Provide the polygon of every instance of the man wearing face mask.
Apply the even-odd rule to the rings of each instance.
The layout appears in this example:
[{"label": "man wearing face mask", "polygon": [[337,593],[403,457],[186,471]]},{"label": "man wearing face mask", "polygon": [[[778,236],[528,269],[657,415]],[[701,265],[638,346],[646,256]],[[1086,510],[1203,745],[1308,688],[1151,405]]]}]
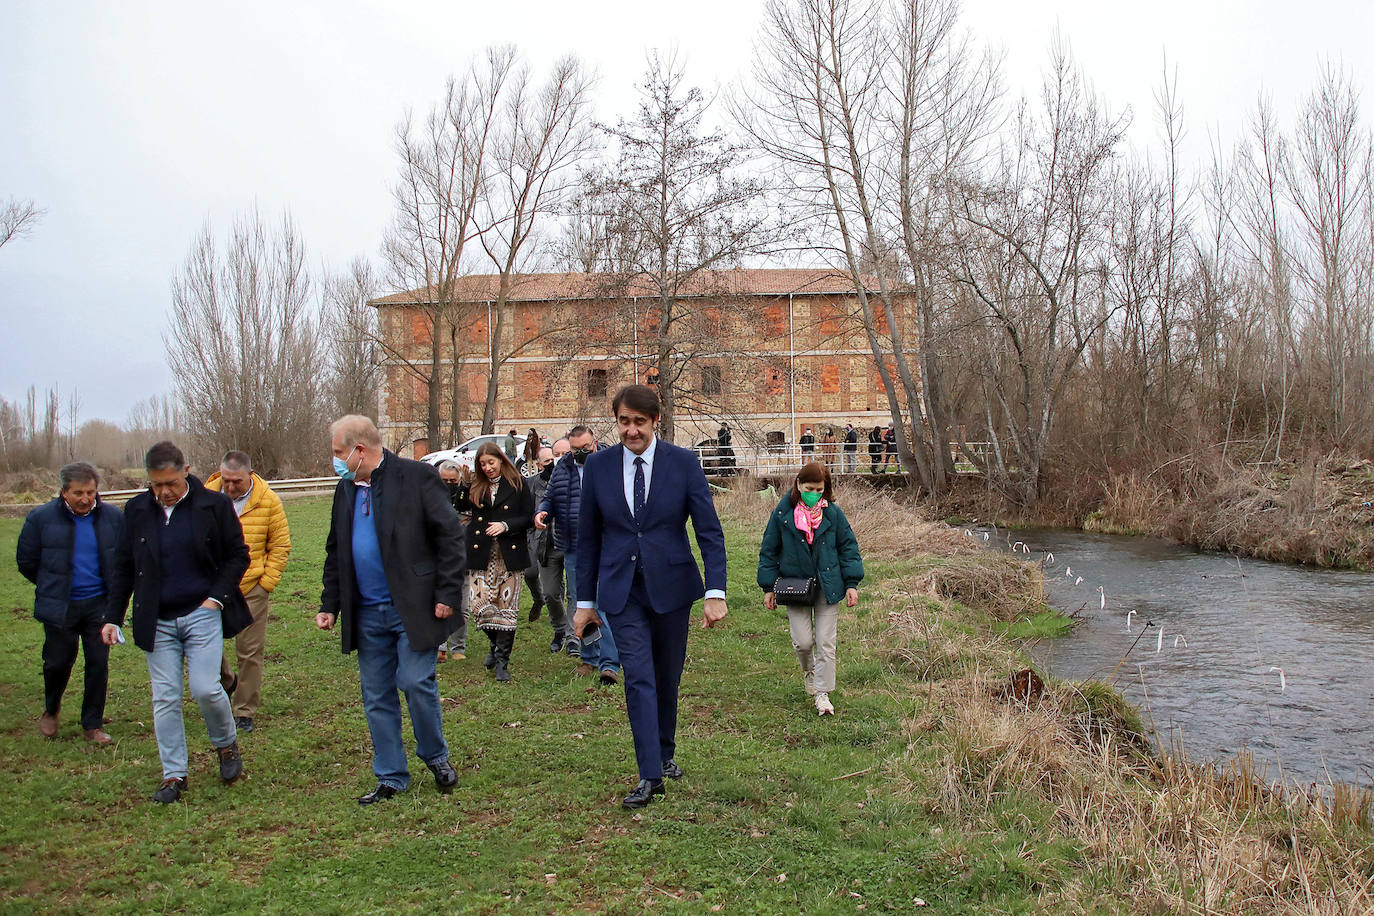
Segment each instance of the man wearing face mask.
[{"label": "man wearing face mask", "polygon": [[[566,582],[567,608],[575,607],[576,597],[578,525],[582,485],[587,458],[597,450],[597,440],[588,426],[578,424],[567,436],[571,451],[555,464],[535,518],[535,528],[544,529],[552,525],[554,546],[561,554],[561,570]],[[580,655],[581,662],[576,670],[581,677],[599,672],[601,683],[607,685],[618,684],[620,668],[619,653],[610,627],[603,620],[599,639],[583,641],[569,631],[566,642],[568,653]],[[550,565],[560,561],[551,558]]]},{"label": "man wearing face mask", "polygon": [[36,585],[33,607],[34,617],[44,624],[45,637],[42,650],[45,707],[39,722],[40,733],[48,739],[57,736],[61,701],[81,647],[84,651],[85,661],[81,724],[87,741],[106,746],[113,741],[103,728],[108,679],[108,647],[101,638],[109,578],[113,571],[115,551],[125,523],[119,509],[101,502],[98,497],[99,476],[95,467],[83,461],[60,468],[60,495],[29,513],[19,536],[16,553],[19,572]]},{"label": "man wearing face mask", "polygon": [[[529,618],[531,622],[537,620],[542,606],[547,606],[553,634],[549,652],[556,653],[562,650],[566,636],[565,608],[562,598],[561,563],[557,568],[556,576],[549,565],[551,553],[555,552],[550,531],[531,526],[526,533],[531,565],[526,571],[525,578],[535,599]],[[567,438],[560,438],[552,448],[544,447],[539,450],[537,458],[539,473],[526,480],[536,506],[542,501],[558,457],[570,451]]]},{"label": "man wearing face mask", "polygon": [[[470,519],[472,506],[468,498],[467,484],[463,480],[464,470],[455,460],[445,460],[438,465],[439,472],[447,490],[451,504],[459,516],[460,523],[465,527]],[[458,615],[459,623],[446,642],[439,646],[437,661],[466,660],[467,614]]]},{"label": "man wearing face mask", "polygon": [[466,565],[461,526],[440,476],[430,465],[400,457],[383,448],[380,433],[370,418],[353,414],[336,420],[330,429],[334,468],[341,479],[335,490],[326,547],[321,605],[315,624],[326,631],[338,624],[344,653],[357,651],[364,710],[373,746],[374,789],[357,800],[361,805],[373,805],[408,789],[410,782],[398,691],[405,696],[419,757],[430,769],[440,792],[450,791],[458,782],[443,733],[436,669],[438,646],[455,630],[462,615]]}]

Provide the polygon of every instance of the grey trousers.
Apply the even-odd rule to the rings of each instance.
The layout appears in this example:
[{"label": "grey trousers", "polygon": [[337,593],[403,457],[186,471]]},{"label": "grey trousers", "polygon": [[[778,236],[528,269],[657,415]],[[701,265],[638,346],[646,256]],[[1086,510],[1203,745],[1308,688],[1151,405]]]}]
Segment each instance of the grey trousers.
[{"label": "grey trousers", "polygon": [[823,594],[814,607],[796,606],[787,608],[792,642],[804,675],[811,674],[816,692],[828,693],[834,690],[836,678],[837,627],[840,605],[826,603]]}]

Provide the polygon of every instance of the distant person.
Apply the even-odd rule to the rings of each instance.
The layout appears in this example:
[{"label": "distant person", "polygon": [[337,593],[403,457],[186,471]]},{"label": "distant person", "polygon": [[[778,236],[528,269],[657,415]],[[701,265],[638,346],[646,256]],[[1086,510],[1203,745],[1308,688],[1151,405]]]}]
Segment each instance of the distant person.
[{"label": "distant person", "polygon": [[[438,465],[439,472],[447,490],[451,504],[458,514],[462,529],[460,533],[465,546],[465,530],[471,514],[471,506],[466,497],[466,485],[471,479],[471,470],[452,460],[445,460]],[[458,614],[458,626],[444,643],[438,649],[437,661],[458,660],[466,660],[467,614]]]},{"label": "distant person", "polygon": [[[569,616],[564,599],[565,591],[563,576],[564,567],[562,554],[553,543],[552,529],[532,524],[527,533],[528,544],[534,567],[538,573],[538,592],[548,610],[553,636],[549,649],[552,654],[563,650],[568,634]],[[540,449],[540,473],[529,479],[534,504],[537,508],[542,502],[558,460],[571,451],[569,440],[563,437],[555,441],[552,447]],[[531,620],[536,620],[538,615],[532,607]]]},{"label": "distant person", "polygon": [[857,469],[858,432],[851,422],[850,424],[846,424],[843,437],[843,449],[844,471],[848,473],[854,473]]},{"label": "distant person", "polygon": [[839,448],[833,427],[828,427],[823,435],[820,447],[820,451],[823,462],[829,470],[838,470]]},{"label": "distant person", "polygon": [[[261,477],[252,471],[250,458],[244,451],[232,450],[224,454],[218,471],[205,482],[207,490],[224,492],[231,500],[250,552],[249,567],[239,584],[254,621],[236,636],[237,672],[232,672],[236,689],[232,695],[236,727],[241,734],[251,733],[255,727],[254,721],[260,702],[270,595],[281,582],[291,549],[289,525],[281,500]],[[222,682],[225,669],[222,661]]]},{"label": "distant person", "polygon": [[[559,460],[555,467],[535,518],[536,527],[553,526],[554,546],[560,552],[566,583],[567,607],[575,609],[578,585],[578,553],[581,498],[586,463],[600,445],[589,427],[578,424],[569,433],[570,453]],[[595,638],[584,641],[572,630],[571,620],[565,646],[568,653],[581,658],[575,672],[580,676],[599,674],[601,685],[612,686],[618,683],[621,669],[619,653],[612,626],[604,620]]]},{"label": "distant person", "polygon": [[542,447],[542,439],[535,428],[530,428],[527,435],[524,439],[522,457],[526,465],[534,466],[538,461],[539,452]]},{"label": "distant person", "polygon": [[838,605],[843,599],[848,607],[854,607],[858,599],[857,587],[865,575],[859,547],[848,520],[838,506],[833,505],[831,476],[822,464],[814,461],[801,468],[788,495],[783,498],[771,514],[760,547],[757,582],[764,591],[764,605],[770,611],[779,607],[775,589],[780,577],[814,581],[816,585],[813,601],[786,606],[794,649],[801,666],[806,694],[813,696],[818,715],[833,715],[834,707],[829,695],[835,690]]},{"label": "distant person", "polygon": [[812,427],[808,425],[803,428],[803,432],[798,441],[802,457],[803,463],[809,462],[813,457],[815,450],[815,438],[812,432]]},{"label": "distant person", "polygon": [[870,460],[870,473],[876,475],[879,471],[879,467],[884,449],[883,430],[881,426],[874,426],[868,436],[868,452]]},{"label": "distant person", "polygon": [[102,637],[108,646],[117,643],[131,595],[134,644],[144,650],[151,683],[153,722],[162,768],[162,780],[152,799],[167,805],[179,800],[187,787],[188,752],[182,708],[184,671],[218,757],[220,780],[229,785],[242,776],[243,766],[231,702],[220,681],[224,637],[233,637],[252,624],[252,615],[239,586],[250,564],[250,554],[230,498],[207,489],[190,471],[181,450],[167,440],[150,447],[143,462],[151,485],[126,503],[124,531],[118,549]]},{"label": "distant person", "polygon": [[483,443],[476,453],[476,470],[468,487],[473,516],[466,533],[467,593],[473,624],[487,635],[491,647],[484,664],[499,682],[510,681],[509,667],[518,622],[521,578],[530,563],[525,531],[533,523],[534,505],[530,489],[513,464],[494,443]]},{"label": "distant person", "polygon": [[370,418],[351,414],[337,419],[330,428],[334,470],[341,478],[334,491],[330,529],[326,542],[321,605],[315,624],[326,631],[338,624],[343,652],[357,651],[363,706],[373,747],[372,769],[378,784],[357,800],[360,805],[378,804],[409,788],[410,779],[398,693],[404,694],[416,743],[416,753],[433,774],[438,791],[449,792],[458,781],[443,734],[442,712],[436,678],[437,647],[456,629],[462,610],[464,561],[460,525],[439,474],[428,464],[399,457],[383,448],[380,434]]},{"label": "distant person", "polygon": [[44,685],[44,711],[39,720],[39,734],[52,739],[58,734],[61,703],[80,649],[84,656],[84,684],[80,721],[86,741],[105,746],[113,741],[103,728],[107,693],[109,646],[100,638],[117,551],[125,521],[120,509],[99,500],[99,471],[89,463],[77,462],[63,466],[59,471],[60,495],[29,512],[17,541],[16,556],[19,572],[35,586],[33,614],[43,625],[42,665]]},{"label": "distant person", "polygon": [[517,430],[513,428],[508,431],[502,442],[502,449],[509,460],[514,463],[517,456]]},{"label": "distant person", "polygon": [[897,471],[901,472],[901,467],[900,463],[897,459],[897,450],[895,433],[893,428],[890,424],[886,429],[883,436],[884,450],[883,464],[882,471],[886,473],[890,462],[894,464]]},{"label": "distant person", "polygon": [[[726,554],[723,534],[703,469],[693,452],[659,440],[656,433],[662,410],[657,393],[647,386],[633,385],[619,390],[612,403],[621,444],[589,457],[585,466],[578,524],[578,588],[574,632],[585,638],[589,628],[608,620],[614,630],[624,670],[627,707],[640,781],[621,803],[627,809],[639,808],[665,792],[663,778],[681,779],[684,770],[675,762],[678,697],[693,603],[704,597],[703,626],[711,627],[726,616]],[[695,562],[685,526],[690,518],[706,569],[705,582]]]}]

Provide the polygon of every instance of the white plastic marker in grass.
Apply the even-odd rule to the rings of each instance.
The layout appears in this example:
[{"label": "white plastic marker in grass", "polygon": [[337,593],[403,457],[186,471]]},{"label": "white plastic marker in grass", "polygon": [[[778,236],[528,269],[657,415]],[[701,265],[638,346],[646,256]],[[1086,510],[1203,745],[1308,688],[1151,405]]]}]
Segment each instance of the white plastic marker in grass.
[{"label": "white plastic marker in grass", "polygon": [[1077,577],[1074,583],[1075,586],[1079,585],[1084,581],[1082,576],[1078,576],[1080,577]]},{"label": "white plastic marker in grass", "polygon": [[1162,650],[1162,646],[1164,635],[1164,630],[1162,626],[1159,631],[1157,640],[1156,655]]},{"label": "white plastic marker in grass", "polygon": [[1066,578],[1072,578],[1073,575],[1071,567],[1066,567],[1066,573],[1065,571]]},{"label": "white plastic marker in grass", "polygon": [[1269,670],[1271,672],[1277,671],[1280,676],[1281,693],[1285,692],[1286,688],[1286,680],[1283,668],[1272,666]]},{"label": "white plastic marker in grass", "polygon": [[1182,633],[1175,636],[1174,648],[1178,648],[1181,640],[1185,649],[1188,644]]},{"label": "white plastic marker in grass", "polygon": [[1126,627],[1128,633],[1132,631],[1132,620],[1133,616],[1137,613],[1135,610],[1129,610],[1127,617],[1127,623]]},{"label": "white plastic marker in grass", "polygon": [[1103,586],[1099,586],[1098,590],[1100,595],[1100,609],[1105,609],[1105,591]]},{"label": "white plastic marker in grass", "polygon": [[988,532],[984,532],[983,535],[983,539],[985,543],[989,541],[989,537],[990,537]]},{"label": "white plastic marker in grass", "polygon": [[1020,552],[1024,542],[1018,541],[1013,544],[1012,549],[1013,552]]},{"label": "white plastic marker in grass", "polygon": [[1051,565],[1054,565],[1055,559],[1053,552],[1048,552],[1046,555],[1046,562]]}]

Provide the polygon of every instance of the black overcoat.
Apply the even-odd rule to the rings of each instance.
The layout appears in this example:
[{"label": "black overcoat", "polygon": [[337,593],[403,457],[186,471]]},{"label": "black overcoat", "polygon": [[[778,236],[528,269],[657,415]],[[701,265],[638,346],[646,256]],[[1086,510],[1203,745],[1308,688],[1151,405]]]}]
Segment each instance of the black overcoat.
[{"label": "black overcoat", "polygon": [[[423,651],[438,648],[462,621],[465,566],[460,522],[443,481],[432,466],[384,451],[383,463],[371,473],[372,505],[388,588],[412,648]],[[335,490],[324,566],[321,610],[336,616],[343,652],[349,653],[357,647],[357,592],[352,559],[352,526],[357,484],[341,479]],[[441,620],[433,614],[437,602],[451,606],[454,614]]]},{"label": "black overcoat", "polygon": [[[466,535],[468,569],[484,569],[489,562],[492,543],[498,544],[508,572],[520,573],[532,564],[525,532],[532,526],[535,509],[534,497],[528,482],[522,478],[518,492],[503,476],[499,482],[495,498],[491,498],[489,485],[475,478],[471,486],[480,488],[482,495],[481,505],[474,506],[472,520],[468,525]],[[509,529],[493,538],[485,534],[485,528],[493,522],[504,522]]]}]

